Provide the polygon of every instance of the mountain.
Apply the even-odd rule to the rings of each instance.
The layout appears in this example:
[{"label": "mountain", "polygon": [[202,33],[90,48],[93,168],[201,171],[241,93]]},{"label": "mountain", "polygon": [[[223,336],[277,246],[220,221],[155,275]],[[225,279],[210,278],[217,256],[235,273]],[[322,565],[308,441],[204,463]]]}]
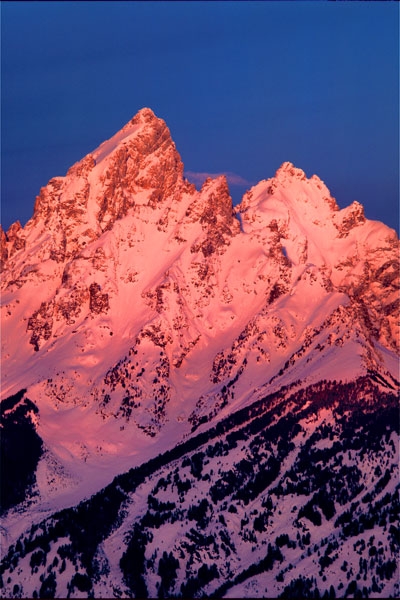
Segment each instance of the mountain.
[{"label": "mountain", "polygon": [[200,191],[183,177],[183,165],[165,123],[145,107],[114,136],[70,168],[66,176],[53,178],[37,197],[33,217],[23,229],[17,221],[1,237],[2,301],[2,442],[4,552],[1,583],[5,597],[153,597],[184,596],[314,597],[318,593],[363,597],[394,596],[399,592],[395,569],[398,546],[398,407],[399,299],[398,240],[394,231],[380,223],[367,220],[358,201],[341,211],[324,183],[314,174],[310,179],[290,163],[284,163],[273,178],[257,183],[234,208],[225,177],[206,180]]}]

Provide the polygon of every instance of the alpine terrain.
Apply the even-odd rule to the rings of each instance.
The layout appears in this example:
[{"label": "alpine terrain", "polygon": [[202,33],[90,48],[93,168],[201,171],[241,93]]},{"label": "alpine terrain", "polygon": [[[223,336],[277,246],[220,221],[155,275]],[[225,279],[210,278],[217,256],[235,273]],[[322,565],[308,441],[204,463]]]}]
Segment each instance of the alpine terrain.
[{"label": "alpine terrain", "polygon": [[2,512],[1,596],[8,598],[327,597],[398,597],[399,501],[398,457],[399,242],[395,232],[379,222],[368,221],[358,201],[341,211],[323,181],[285,162],[271,179],[261,181],[245,194],[240,205],[233,207],[225,176],[206,180],[200,191],[183,177],[183,165],[165,123],[145,107],[119,132],[39,191],[31,220],[23,228],[18,221],[1,234],[2,306],[1,500]]}]

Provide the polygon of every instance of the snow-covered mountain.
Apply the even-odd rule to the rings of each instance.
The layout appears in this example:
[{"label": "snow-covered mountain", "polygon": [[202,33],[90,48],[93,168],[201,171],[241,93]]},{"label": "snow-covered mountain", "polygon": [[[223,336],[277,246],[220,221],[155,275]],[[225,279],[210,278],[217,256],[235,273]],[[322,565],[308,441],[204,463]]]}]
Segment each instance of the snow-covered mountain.
[{"label": "snow-covered mountain", "polygon": [[[22,228],[18,222],[1,234],[2,304],[2,425],[5,473],[11,473],[2,495],[5,546],[11,548],[2,563],[5,596],[104,596],[235,595],[261,596],[314,594],[316,588],[355,595],[364,575],[366,594],[396,594],[392,550],[390,512],[370,545],[357,554],[353,533],[344,529],[369,514],[380,515],[370,528],[379,527],[390,498],[396,508],[397,409],[399,333],[398,240],[395,232],[381,223],[367,220],[358,201],[341,211],[322,181],[285,162],[273,178],[260,182],[245,194],[240,205],[234,208],[224,176],[207,180],[199,191],[183,177],[183,165],[165,123],[146,108],[140,111],[119,133],[70,168],[66,176],[52,179],[37,198],[32,219]],[[350,567],[334,571],[342,557]],[[318,555],[327,543],[322,565]]]}]

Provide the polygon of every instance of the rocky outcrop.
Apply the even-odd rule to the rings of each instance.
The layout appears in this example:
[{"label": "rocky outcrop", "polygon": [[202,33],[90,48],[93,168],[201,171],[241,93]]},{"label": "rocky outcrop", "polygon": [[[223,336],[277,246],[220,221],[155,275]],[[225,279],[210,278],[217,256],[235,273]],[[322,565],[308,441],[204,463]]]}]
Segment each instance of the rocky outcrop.
[{"label": "rocky outcrop", "polygon": [[89,287],[89,308],[92,313],[97,314],[106,313],[109,309],[109,298],[107,293],[101,293],[101,286],[96,283],[92,283]]},{"label": "rocky outcrop", "polygon": [[365,218],[363,206],[359,202],[355,201],[347,208],[340,212],[334,221],[334,223],[338,230],[338,236],[342,238],[347,237],[349,233],[352,229],[358,225],[365,223],[366,219]]},{"label": "rocky outcrop", "polygon": [[7,238],[5,233],[3,229],[0,224],[0,271],[1,273],[4,269],[6,265],[8,257]]},{"label": "rocky outcrop", "polygon": [[7,242],[8,257],[12,257],[15,253],[26,248],[26,241],[22,227],[19,221],[17,221],[11,225],[7,232]]},{"label": "rocky outcrop", "polygon": [[[164,202],[170,195],[175,195],[175,200],[179,198],[178,188],[183,187],[183,165],[164,121],[157,119],[151,109],[142,109],[122,131],[127,133],[125,140],[114,152],[107,168],[101,178],[103,189],[98,196],[97,202],[99,206],[97,219],[102,229],[110,229],[114,221],[123,217],[136,204],[134,196],[143,190],[149,191],[147,203],[150,207],[155,208]],[[129,136],[130,128],[139,130],[137,135]],[[98,152],[93,155],[101,158],[102,154]]]},{"label": "rocky outcrop", "polygon": [[35,351],[38,352],[40,347],[40,342],[48,340],[51,336],[53,324],[53,312],[54,308],[52,303],[42,302],[40,308],[29,318],[27,326],[27,331],[32,332],[29,343],[33,345]]},{"label": "rocky outcrop", "polygon": [[240,224],[235,215],[233,210],[232,201],[226,179],[223,175],[216,180],[208,178],[203,184],[199,197],[191,204],[186,212],[186,216],[189,221],[198,221],[201,225],[205,235],[204,239],[200,242],[191,246],[191,252],[193,253],[201,251],[205,259],[215,253],[220,253],[224,251],[224,246],[229,245],[231,238],[240,232]]}]

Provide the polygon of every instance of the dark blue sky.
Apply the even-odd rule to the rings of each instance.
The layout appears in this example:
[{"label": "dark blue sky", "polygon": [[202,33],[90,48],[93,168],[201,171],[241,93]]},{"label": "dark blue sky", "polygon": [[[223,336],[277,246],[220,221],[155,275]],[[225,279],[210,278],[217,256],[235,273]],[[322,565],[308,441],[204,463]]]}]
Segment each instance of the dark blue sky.
[{"label": "dark blue sky", "polygon": [[[252,183],[273,175],[282,162],[289,160],[308,174],[318,173],[342,207],[356,200],[364,204],[367,217],[398,227],[399,154],[398,133],[398,53],[399,5],[395,2],[2,2],[2,8],[2,224],[6,229],[17,218],[24,224],[31,216],[36,195],[52,176],[64,175],[71,165],[121,128],[141,107],[148,106],[168,124],[187,171],[212,173],[231,172]],[[245,188],[235,184],[230,188],[236,204]]]}]

